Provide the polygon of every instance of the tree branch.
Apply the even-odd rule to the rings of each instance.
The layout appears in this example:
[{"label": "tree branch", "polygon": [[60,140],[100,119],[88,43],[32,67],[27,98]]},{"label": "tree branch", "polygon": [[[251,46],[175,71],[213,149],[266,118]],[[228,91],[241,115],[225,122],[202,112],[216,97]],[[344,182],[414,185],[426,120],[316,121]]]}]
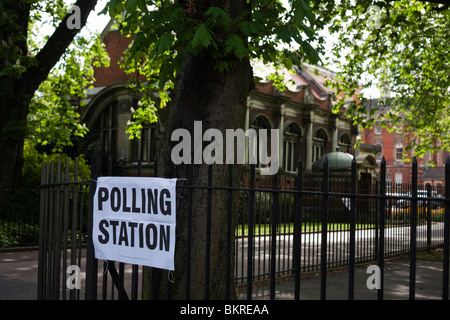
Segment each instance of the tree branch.
[{"label": "tree branch", "polygon": [[74,4],[79,7],[81,16],[80,19],[80,29],[68,29],[67,24],[68,19],[72,14],[68,13],[44,46],[36,56],[38,63],[36,66],[29,68],[23,76],[24,86],[21,88],[32,95],[43,81],[47,78],[49,72],[56,64],[80,30],[85,26],[88,17],[90,13],[95,7],[97,0],[76,0],[78,1]]}]

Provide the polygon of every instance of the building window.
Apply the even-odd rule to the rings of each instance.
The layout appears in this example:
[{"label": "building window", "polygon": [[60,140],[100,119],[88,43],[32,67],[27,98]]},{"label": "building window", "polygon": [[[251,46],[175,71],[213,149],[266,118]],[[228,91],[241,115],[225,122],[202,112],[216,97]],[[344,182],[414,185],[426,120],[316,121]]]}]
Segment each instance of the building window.
[{"label": "building window", "polygon": [[270,124],[267,118],[263,116],[257,116],[253,122],[251,128],[255,129],[255,130],[257,134],[255,156],[256,154],[256,168],[265,168],[269,165],[265,164],[261,164],[260,158],[262,153],[260,143],[259,134],[259,130],[262,129],[266,129],[267,131],[267,140],[266,151],[265,151],[267,156],[271,156],[268,153],[270,152],[271,148],[270,149],[271,143],[270,131],[271,127]]},{"label": "building window", "polygon": [[116,156],[117,146],[117,102],[113,102],[105,107],[101,112],[96,121],[94,126],[93,133],[94,137],[98,144],[99,151],[106,154],[112,155],[113,157]]},{"label": "building window", "polygon": [[395,150],[395,159],[400,161],[401,159],[402,161],[403,147],[396,147]]},{"label": "building window", "polygon": [[382,133],[382,129],[381,126],[377,125],[376,127],[375,125],[374,132],[376,134],[380,134]]},{"label": "building window", "polygon": [[315,134],[313,140],[313,144],[312,161],[313,163],[319,159],[325,152],[326,147],[328,139],[328,136],[324,129],[318,129]]},{"label": "building window", "polygon": [[293,172],[297,170],[297,164],[299,157],[299,148],[301,135],[301,131],[298,125],[294,123],[290,123],[284,132],[283,151],[283,170]]},{"label": "building window", "polygon": [[381,149],[381,151],[376,154],[376,160],[381,160],[383,155],[383,148],[382,144],[376,144],[377,147],[378,145]]},{"label": "building window", "polygon": [[340,151],[348,153],[351,153],[351,149],[352,145],[351,141],[348,135],[346,134],[342,134],[340,138],[339,143]]},{"label": "building window", "polygon": [[155,157],[156,141],[156,132],[157,128],[156,124],[151,125],[143,127],[141,130],[141,139],[133,139],[130,144],[131,150],[130,154],[132,162],[136,162],[140,159],[144,163],[149,163],[153,162]]},{"label": "building window", "polygon": [[387,173],[386,176],[386,184],[390,185],[392,182],[392,175],[391,173]]},{"label": "building window", "polygon": [[395,182],[397,185],[401,185],[402,183],[402,174],[401,172],[397,172],[396,174],[395,172]]},{"label": "building window", "polygon": [[443,186],[442,188],[442,183],[438,182],[436,182],[435,185],[435,189],[436,193],[440,195],[444,193],[443,190],[444,192]]}]

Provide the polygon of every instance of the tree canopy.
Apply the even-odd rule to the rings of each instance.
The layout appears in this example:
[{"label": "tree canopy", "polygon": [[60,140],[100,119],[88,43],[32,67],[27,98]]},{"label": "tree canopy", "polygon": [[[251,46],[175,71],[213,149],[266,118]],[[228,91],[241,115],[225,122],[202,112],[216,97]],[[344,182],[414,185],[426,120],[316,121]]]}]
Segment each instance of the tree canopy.
[{"label": "tree canopy", "polygon": [[173,87],[177,72],[181,70],[183,57],[187,55],[198,56],[208,56],[214,58],[216,71],[228,71],[238,60],[258,58],[265,63],[270,63],[290,69],[294,66],[307,62],[314,64],[319,62],[319,52],[323,51],[324,38],[318,33],[330,18],[316,19],[317,12],[328,10],[332,3],[327,1],[284,1],[262,0],[247,2],[245,9],[232,13],[233,1],[161,1],[124,0],[120,1],[109,1],[103,12],[119,20],[124,36],[134,35],[133,43],[125,55],[125,59],[122,65],[130,73],[138,71],[146,77],[147,83],[135,83],[135,89],[145,93],[141,101],[143,107],[134,112],[134,119],[127,131],[133,136],[138,136],[143,121],[154,121],[156,117],[155,113],[157,109],[150,93],[159,89],[161,98],[160,107],[164,106],[169,98],[166,94],[166,90]]},{"label": "tree canopy", "polygon": [[[450,49],[450,12],[448,4],[419,1],[384,1],[380,2],[362,1],[341,1],[337,7],[329,29],[338,35],[338,40],[333,48],[333,52],[338,61],[337,71],[339,75],[334,84],[337,91],[352,94],[359,87],[369,87],[377,79],[382,95],[380,104],[391,105],[388,109],[369,108],[362,96],[360,103],[351,105],[348,109],[349,116],[364,128],[372,127],[376,121],[392,131],[401,132],[407,142],[403,159],[408,160],[409,154],[422,156],[427,152],[436,152],[440,150],[450,150],[450,116],[449,112],[450,100],[450,65],[449,61]],[[344,103],[342,99],[337,108]]]},{"label": "tree canopy", "polygon": [[[420,156],[429,151],[450,150],[448,113],[449,97],[449,10],[444,1],[342,1],[279,1],[267,0],[253,1],[237,14],[230,16],[233,1],[214,2],[189,0],[175,1],[110,0],[102,12],[118,19],[124,36],[135,35],[132,45],[127,51],[121,66],[127,71],[145,75],[147,81],[143,83],[135,82],[132,88],[143,92],[142,108],[137,109],[128,130],[131,137],[138,137],[142,123],[155,121],[157,107],[150,94],[156,90],[160,92],[160,108],[170,100],[166,90],[173,88],[177,72],[181,67],[182,56],[187,54],[214,57],[218,71],[226,71],[238,59],[261,59],[264,64],[270,63],[290,69],[305,62],[321,63],[319,56],[325,52],[325,38],[318,32],[326,26],[337,40],[331,51],[336,60],[333,66],[338,75],[334,82],[336,92],[352,96],[358,88],[371,86],[374,78],[391,106],[388,112],[381,112],[375,108],[368,108],[362,96],[359,104],[352,104],[347,109],[348,115],[364,128],[371,127],[377,121],[391,130],[400,130],[409,143],[405,151],[413,150],[414,154]],[[71,136],[83,136],[87,130],[78,120],[78,115],[70,100],[76,99],[82,102],[85,91],[92,79],[92,66],[108,63],[99,40],[79,36],[63,55],[60,61],[35,93],[29,107],[28,130],[21,134],[20,125],[11,124],[2,132],[14,135],[28,135],[37,145],[50,145],[49,150],[61,151],[64,146],[71,144]],[[0,52],[4,62],[0,75],[19,78],[45,60],[42,56],[47,47],[40,47],[35,36],[40,31],[34,27],[45,18],[55,30],[67,16],[68,5],[64,0],[54,1],[30,1],[30,5],[26,53],[19,45],[22,32],[17,32],[22,26],[10,15],[1,20],[5,35],[17,33],[17,37],[4,37]],[[343,98],[336,106],[337,111],[344,102]],[[79,5],[87,7],[82,0]],[[54,37],[45,37],[46,42]],[[7,13],[7,3],[3,4]]]}]

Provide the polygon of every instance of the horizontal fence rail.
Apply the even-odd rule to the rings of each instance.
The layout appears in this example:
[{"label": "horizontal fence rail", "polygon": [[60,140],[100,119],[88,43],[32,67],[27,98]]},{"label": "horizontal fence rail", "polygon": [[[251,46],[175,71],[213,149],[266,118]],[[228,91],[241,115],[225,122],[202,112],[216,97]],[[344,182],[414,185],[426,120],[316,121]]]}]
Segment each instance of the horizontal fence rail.
[{"label": "horizontal fence rail", "polygon": [[[207,185],[191,185],[189,176],[185,177],[177,176],[177,168],[172,169],[174,176],[183,180],[176,189],[186,190],[190,198],[199,190],[207,190],[207,215],[210,216],[220,192],[226,194],[227,212],[227,269],[229,273],[234,269],[234,277],[228,276],[227,281],[235,280],[240,291],[239,298],[252,299],[254,285],[261,281],[269,282],[270,299],[276,299],[276,280],[280,277],[287,276],[294,280],[294,298],[300,299],[300,275],[311,272],[320,273],[320,299],[326,299],[327,271],[331,268],[348,266],[348,290],[342,294],[350,299],[354,298],[355,265],[363,263],[378,263],[383,281],[384,259],[410,253],[410,299],[415,297],[416,251],[444,245],[443,279],[442,298],[448,299],[449,216],[450,184],[446,184],[444,191],[417,184],[417,161],[412,163],[412,180],[411,184],[393,185],[386,182],[386,165],[383,157],[380,170],[380,181],[359,181],[355,159],[352,165],[351,174],[344,178],[331,178],[328,173],[328,164],[325,160],[323,176],[314,178],[303,173],[303,164],[300,158],[297,174],[279,173],[273,176],[261,176],[253,164],[243,172],[238,186],[232,180],[233,165],[229,165],[230,173],[227,186],[214,186],[214,177],[210,173]],[[41,196],[39,282],[39,297],[43,299],[66,299],[66,266],[70,264],[83,265],[82,272],[91,267],[92,278],[86,278],[86,298],[138,299],[142,291],[142,267],[109,261],[96,262],[88,248],[86,259],[81,245],[87,234],[89,189],[95,188],[96,175],[91,175],[90,181],[81,181],[71,177],[69,172],[62,170],[60,162],[43,165]],[[187,238],[186,272],[190,275],[191,239],[188,231]],[[212,236],[208,231],[212,222],[208,217],[205,227],[207,253]],[[383,299],[384,289],[383,284],[378,291],[378,298]],[[77,296],[73,294],[74,290],[69,290],[69,298],[80,298],[79,291]],[[205,278],[209,279],[209,262],[207,258]],[[446,167],[446,182],[450,177],[448,161]],[[209,297],[210,288],[207,281],[205,298]],[[126,162],[124,160],[121,174],[126,175]],[[185,296],[189,299],[189,283]],[[112,166],[110,160],[108,169],[110,175]],[[139,161],[138,176],[142,170]],[[193,213],[187,212],[188,217]]]}]

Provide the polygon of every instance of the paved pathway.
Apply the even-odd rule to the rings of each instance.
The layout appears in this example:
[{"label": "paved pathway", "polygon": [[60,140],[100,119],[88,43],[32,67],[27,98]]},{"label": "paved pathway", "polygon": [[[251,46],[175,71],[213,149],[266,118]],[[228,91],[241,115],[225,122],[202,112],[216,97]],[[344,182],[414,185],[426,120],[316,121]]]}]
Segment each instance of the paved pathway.
[{"label": "paved pathway", "polygon": [[17,300],[35,300],[37,297],[37,281],[38,259],[38,251],[24,251],[22,252],[10,252],[0,253],[0,300],[8,300],[12,299]]},{"label": "paved pathway", "polygon": [[[21,300],[35,300],[37,293],[37,251],[32,251],[20,252],[0,253],[0,300],[16,299]],[[442,293],[442,262],[417,260],[416,299],[441,299]],[[409,289],[409,260],[390,260],[385,263],[384,299],[388,300],[401,299],[408,299]],[[328,271],[327,276],[327,299],[347,299],[347,292],[348,272],[344,271]],[[355,269],[355,299],[368,300],[377,299],[377,291],[368,289],[366,283],[370,274],[366,274],[367,266],[360,266]],[[301,279],[301,299],[311,300],[320,299],[320,277],[314,275],[310,278]],[[294,285],[293,281],[277,281],[275,288],[276,292],[276,299],[293,299]],[[268,299],[270,295],[269,284],[255,286],[253,290],[253,299]],[[246,299],[245,287],[239,294],[240,299]]]}]

